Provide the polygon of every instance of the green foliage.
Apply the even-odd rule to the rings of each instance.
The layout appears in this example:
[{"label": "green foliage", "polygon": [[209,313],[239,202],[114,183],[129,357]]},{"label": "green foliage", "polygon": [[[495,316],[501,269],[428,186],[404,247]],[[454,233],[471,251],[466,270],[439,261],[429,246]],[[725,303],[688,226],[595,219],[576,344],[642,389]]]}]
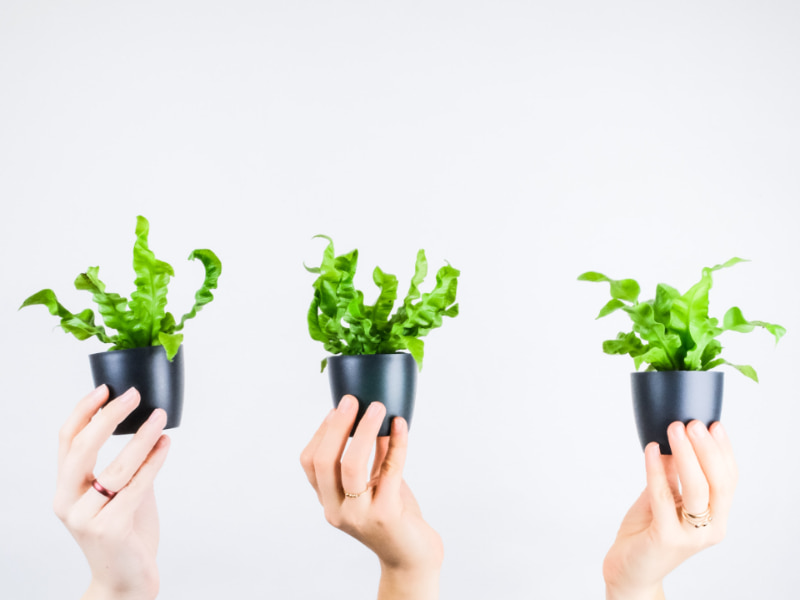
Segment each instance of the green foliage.
[{"label": "green foliage", "polygon": [[63,330],[81,340],[95,336],[102,342],[112,344],[111,350],[126,349],[156,345],[163,345],[170,361],[175,357],[183,339],[182,330],[186,321],[194,317],[203,306],[213,300],[212,290],[217,288],[217,281],[221,272],[221,262],[211,250],[201,249],[193,251],[188,260],[200,260],[205,270],[205,280],[195,295],[195,305],[177,324],[173,315],[166,311],[168,284],[174,273],[173,269],[168,263],[158,260],[148,246],[149,222],[139,215],[136,226],[136,239],[133,250],[133,267],[136,274],[135,283],[136,288],[129,300],[115,293],[106,292],[105,285],[98,277],[99,267],[89,267],[86,272],[78,275],[75,281],[75,289],[88,291],[97,305],[99,313],[106,327],[116,330],[116,334],[110,336],[102,325],[96,325],[94,312],[90,308],[74,315],[61,305],[52,290],[44,289],[26,299],[20,308],[40,304],[48,308],[51,314],[61,319],[60,324]]},{"label": "green foliage", "polygon": [[[447,264],[437,271],[435,288],[429,293],[421,293],[419,288],[427,274],[427,261],[423,249],[418,252],[414,272],[408,293],[396,312],[392,314],[397,295],[398,282],[395,276],[384,272],[377,266],[373,272],[373,281],[380,291],[374,305],[364,305],[364,293],[356,289],[353,282],[356,270],[358,255],[357,250],[335,257],[333,242],[328,236],[314,236],[328,240],[320,267],[305,267],[307,271],[319,275],[313,284],[315,292],[307,317],[309,333],[312,339],[322,342],[326,350],[333,354],[355,355],[368,354],[385,354],[406,350],[412,355],[421,371],[424,354],[424,343],[420,338],[442,325],[442,318],[458,316],[458,306],[455,302],[460,271]],[[326,359],[321,362],[323,372],[327,363]]]},{"label": "green foliage", "polygon": [[608,282],[612,299],[599,311],[598,320],[620,309],[627,313],[633,323],[632,332],[618,334],[617,338],[603,342],[603,351],[608,354],[631,355],[637,371],[642,364],[648,364],[647,370],[663,371],[678,370],[705,371],[726,363],[755,381],[759,381],[755,369],[746,365],[734,365],[719,356],[723,348],[717,337],[725,331],[750,332],[756,327],[764,328],[773,335],[777,343],[786,332],[782,326],[760,321],[747,321],[738,307],[730,308],[725,315],[721,327],[718,319],[709,316],[709,292],[712,286],[712,273],[745,261],[739,258],[733,258],[723,264],[703,269],[701,279],[683,295],[669,285],[661,284],[657,285],[655,299],[639,303],[640,285],[632,279],[613,280],[597,272],[586,272],[578,277],[579,281]]}]

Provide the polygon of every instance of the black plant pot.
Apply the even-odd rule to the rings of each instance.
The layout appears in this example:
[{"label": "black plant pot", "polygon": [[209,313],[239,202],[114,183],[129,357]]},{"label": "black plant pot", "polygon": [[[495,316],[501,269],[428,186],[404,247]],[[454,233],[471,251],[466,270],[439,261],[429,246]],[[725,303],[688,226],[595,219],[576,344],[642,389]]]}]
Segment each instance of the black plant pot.
[{"label": "black plant pot", "polygon": [[665,371],[661,372],[633,372],[631,378],[634,412],[640,440],[643,450],[650,441],[658,441],[662,454],[671,454],[666,430],[671,422],[678,421],[688,424],[692,420],[703,422],[707,427],[720,420],[722,407],[723,391],[723,373],[714,371]]},{"label": "black plant pot", "polygon": [[178,427],[181,421],[184,383],[183,366],[183,350],[182,345],[171,363],[168,359],[163,346],[151,346],[139,348],[110,351],[89,355],[95,385],[107,384],[109,391],[109,399],[115,398],[131,387],[135,387],[139,391],[141,398],[140,405],[114,430],[114,435],[135,433],[157,407],[164,409],[167,414],[166,429]]},{"label": "black plant pot", "polygon": [[347,394],[355,396],[359,403],[359,410],[351,436],[370,404],[375,401],[381,402],[388,410],[378,436],[389,436],[392,417],[400,416],[404,418],[410,426],[414,406],[417,372],[417,363],[411,355],[406,353],[390,354],[356,355],[348,356],[340,355],[328,357],[328,369],[330,385],[334,406],[338,405],[342,397]]}]

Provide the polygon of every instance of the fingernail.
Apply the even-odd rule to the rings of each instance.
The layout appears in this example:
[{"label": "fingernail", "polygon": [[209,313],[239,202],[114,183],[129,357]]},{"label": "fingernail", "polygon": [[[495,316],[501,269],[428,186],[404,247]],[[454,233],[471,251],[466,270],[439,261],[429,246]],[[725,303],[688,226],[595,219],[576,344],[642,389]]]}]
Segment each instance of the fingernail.
[{"label": "fingernail", "polygon": [[718,439],[723,439],[726,437],[726,433],[720,421],[716,423],[712,425],[712,429],[710,430],[713,436]]},{"label": "fingernail", "polygon": [[366,415],[373,416],[377,416],[381,409],[382,404],[379,402],[372,402],[369,406],[366,412]]},{"label": "fingernail", "polygon": [[336,411],[335,409],[331,409],[328,413],[324,419],[324,422],[328,422],[335,413]]},{"label": "fingernail", "polygon": [[685,439],[686,435],[686,430],[684,425],[680,422],[674,422],[669,426],[668,431],[671,431],[673,435],[681,439]]},{"label": "fingernail", "polygon": [[407,429],[407,423],[404,418],[400,417],[393,417],[391,428],[394,433],[401,433],[405,429]]},{"label": "fingernail", "polygon": [[706,429],[702,422],[696,421],[692,421],[687,428],[690,435],[694,438],[700,438],[704,436],[706,432]]},{"label": "fingernail", "polygon": [[154,423],[158,421],[162,420],[166,421],[166,412],[162,409],[155,409],[148,418],[148,421]]},{"label": "fingernail", "polygon": [[129,402],[136,396],[137,390],[132,386],[116,399],[120,403],[125,403]]},{"label": "fingernail", "polygon": [[338,408],[341,412],[346,413],[354,412],[357,407],[357,401],[353,396],[347,395],[342,398],[339,404]]},{"label": "fingernail", "polygon": [[645,449],[645,454],[650,454],[656,457],[660,456],[660,447],[658,442],[650,442]]}]

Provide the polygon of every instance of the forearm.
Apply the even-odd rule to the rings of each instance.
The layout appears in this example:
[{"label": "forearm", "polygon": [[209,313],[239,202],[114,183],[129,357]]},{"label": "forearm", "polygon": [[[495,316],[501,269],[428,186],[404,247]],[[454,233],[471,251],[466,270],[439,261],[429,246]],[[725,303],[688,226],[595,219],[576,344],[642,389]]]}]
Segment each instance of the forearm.
[{"label": "forearm", "polygon": [[414,571],[386,568],[382,566],[378,595],[378,600],[439,600],[439,569],[423,570]]}]

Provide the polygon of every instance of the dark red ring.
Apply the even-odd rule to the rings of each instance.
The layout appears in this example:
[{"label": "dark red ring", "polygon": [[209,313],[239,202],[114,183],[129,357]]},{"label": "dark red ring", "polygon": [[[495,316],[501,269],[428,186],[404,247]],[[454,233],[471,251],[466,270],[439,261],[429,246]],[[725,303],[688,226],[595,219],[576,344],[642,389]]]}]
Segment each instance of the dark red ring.
[{"label": "dark red ring", "polygon": [[109,490],[100,484],[97,479],[94,479],[92,485],[95,490],[110,500],[114,498],[117,494],[117,492],[113,492]]}]

